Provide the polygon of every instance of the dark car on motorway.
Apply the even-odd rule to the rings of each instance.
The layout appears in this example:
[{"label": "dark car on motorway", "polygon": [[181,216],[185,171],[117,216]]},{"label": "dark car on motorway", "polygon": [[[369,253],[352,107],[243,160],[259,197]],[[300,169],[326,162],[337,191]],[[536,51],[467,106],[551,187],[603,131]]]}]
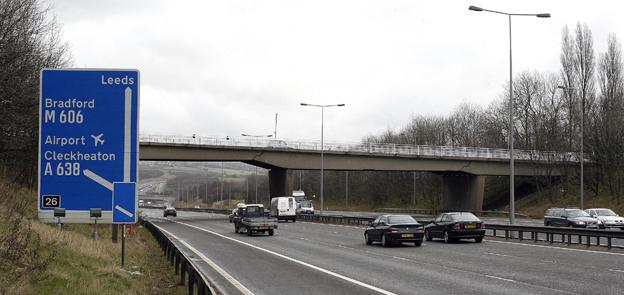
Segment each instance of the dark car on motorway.
[{"label": "dark car on motorway", "polygon": [[163,212],[163,216],[166,217],[170,215],[174,217],[177,217],[177,212],[175,208],[171,206],[166,206]]},{"label": "dark car on motorway", "polygon": [[[229,216],[229,222],[232,223],[236,223],[239,218],[239,216],[238,209],[233,209],[230,215]],[[241,207],[243,206],[239,206],[239,208]]]},{"label": "dark car on motorway", "polygon": [[485,228],[483,222],[473,214],[469,212],[448,212],[439,215],[429,224],[425,226],[425,237],[428,242],[435,238],[442,238],[447,243],[462,239],[473,239],[478,243],[482,242],[485,232]]},{"label": "dark car on motorway", "polygon": [[368,225],[364,233],[365,242],[369,245],[375,242],[380,242],[384,247],[405,242],[413,243],[417,247],[421,246],[423,241],[424,229],[423,225],[419,223],[412,217],[408,215],[381,215]]},{"label": "dark car on motorway", "polygon": [[602,227],[602,222],[596,218],[592,217],[586,212],[577,208],[551,208],[546,211],[544,218],[544,226],[560,226],[565,227],[588,228],[593,228],[597,229]]}]

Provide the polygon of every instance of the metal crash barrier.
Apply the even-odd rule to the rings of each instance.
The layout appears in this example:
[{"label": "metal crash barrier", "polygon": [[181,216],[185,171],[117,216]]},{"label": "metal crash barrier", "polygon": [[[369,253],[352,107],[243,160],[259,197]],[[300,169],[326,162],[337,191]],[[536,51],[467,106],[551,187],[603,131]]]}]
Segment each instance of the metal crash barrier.
[{"label": "metal crash barrier", "polygon": [[297,219],[315,222],[328,223],[340,224],[357,225],[366,225],[372,221],[376,219],[372,217],[342,216],[344,215],[306,215],[302,214],[297,216]]},{"label": "metal crash barrier", "polygon": [[[624,249],[624,243],[621,245],[614,245],[612,241],[617,240],[624,241],[624,230],[612,231],[614,230],[606,230],[575,228],[515,225],[485,224],[486,232],[486,236],[509,239],[526,240],[539,241],[551,243],[563,243],[567,245],[577,244],[590,247],[594,241],[593,245],[610,248],[619,248]],[[312,215],[302,214],[297,216],[297,220],[303,220],[312,222],[353,225],[366,225],[375,219],[374,217],[351,216],[341,215]],[[228,209],[215,209],[211,208],[199,209],[189,208],[185,209],[180,209],[186,211],[207,212],[221,214],[228,214],[232,211]],[[423,224],[428,224],[430,220],[417,220]]]},{"label": "metal crash barrier", "polygon": [[[567,245],[577,244],[584,245],[589,248],[594,240],[593,245],[606,247],[609,249],[614,248],[624,248],[624,245],[614,245],[612,240],[619,240],[624,241],[624,231],[618,231],[574,228],[531,226],[511,225],[485,224],[486,232],[486,236],[509,239],[527,240],[531,240],[535,242],[541,241],[551,243],[564,243]],[[374,220],[374,217],[364,217],[333,215],[299,215],[297,219],[315,222],[338,224],[365,225]],[[418,220],[423,224],[428,224],[429,221]]]},{"label": "metal crash barrier", "polygon": [[162,232],[153,224],[149,221],[145,220],[141,220],[142,225],[149,230],[158,242],[171,266],[174,266],[176,275],[180,275],[180,280],[179,285],[184,285],[188,286],[188,294],[197,294],[201,295],[216,294],[221,294],[221,292],[217,292],[209,279],[202,274],[187,255],[180,251],[173,241]]},{"label": "metal crash barrier", "polygon": [[594,246],[606,246],[609,250],[613,247],[624,248],[623,246],[613,246],[613,239],[619,239],[624,240],[624,231],[617,231],[592,229],[532,226],[510,225],[486,224],[486,235],[494,237],[499,237],[507,239],[532,240],[535,242],[539,241],[543,241],[551,243],[559,242],[567,245],[576,244],[583,244],[590,248],[592,239],[595,241]]}]

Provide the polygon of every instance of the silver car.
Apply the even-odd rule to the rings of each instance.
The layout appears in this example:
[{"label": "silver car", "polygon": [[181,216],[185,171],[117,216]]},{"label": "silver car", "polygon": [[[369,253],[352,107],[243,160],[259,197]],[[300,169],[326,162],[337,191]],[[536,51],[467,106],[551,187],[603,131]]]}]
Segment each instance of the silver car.
[{"label": "silver car", "polygon": [[602,222],[602,228],[619,228],[624,231],[624,218],[620,216],[611,210],[606,208],[591,208],[585,210],[590,216],[596,218]]}]

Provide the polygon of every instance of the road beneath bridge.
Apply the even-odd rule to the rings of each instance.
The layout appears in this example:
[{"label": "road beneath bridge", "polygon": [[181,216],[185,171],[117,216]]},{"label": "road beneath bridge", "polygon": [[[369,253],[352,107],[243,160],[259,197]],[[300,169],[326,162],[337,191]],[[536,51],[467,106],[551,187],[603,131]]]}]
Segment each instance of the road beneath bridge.
[{"label": "road beneath bridge", "polygon": [[[470,241],[447,244],[437,240],[426,242],[420,248],[409,245],[385,248],[379,245],[365,246],[362,227],[297,222],[280,224],[275,236],[248,236],[234,233],[233,225],[227,222],[227,216],[193,212],[178,212],[178,218],[162,218],[161,210],[145,210],[145,214],[157,225],[191,246],[254,294],[619,294],[624,287],[624,253],[618,249],[605,252],[572,247],[554,247],[543,244],[519,243],[487,238],[480,244]],[[204,272],[215,278],[231,294],[241,293],[196,254],[189,249],[181,247],[194,257]]]}]

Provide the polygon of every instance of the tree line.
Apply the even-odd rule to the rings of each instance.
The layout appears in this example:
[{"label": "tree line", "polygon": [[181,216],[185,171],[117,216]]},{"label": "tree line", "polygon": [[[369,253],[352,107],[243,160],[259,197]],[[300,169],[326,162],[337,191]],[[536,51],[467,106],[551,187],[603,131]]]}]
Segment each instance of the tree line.
[{"label": "tree line", "polygon": [[43,6],[36,0],[0,0],[0,177],[8,178],[13,181],[32,186],[36,183],[37,165],[38,137],[39,74],[42,68],[52,68],[67,67],[72,63],[67,44],[61,41],[60,30],[55,19],[49,14],[49,8]]},{"label": "tree line", "polygon": [[[578,23],[573,31],[564,26],[561,39],[560,68],[558,72],[548,72],[529,70],[516,74],[513,81],[513,119],[512,130],[515,148],[529,150],[571,152],[579,152],[582,144],[585,158],[593,162],[585,177],[586,189],[598,194],[603,187],[619,204],[624,188],[624,90],[622,47],[614,33],[609,36],[605,52],[595,53],[592,33],[588,26]],[[381,134],[365,138],[364,142],[448,146],[487,147],[492,148],[509,148],[509,95],[507,82],[498,98],[485,108],[465,101],[447,116],[415,116],[404,126],[398,130],[389,130]],[[563,185],[568,186],[579,181],[574,168],[563,180]],[[371,182],[371,187],[377,186]]]}]

